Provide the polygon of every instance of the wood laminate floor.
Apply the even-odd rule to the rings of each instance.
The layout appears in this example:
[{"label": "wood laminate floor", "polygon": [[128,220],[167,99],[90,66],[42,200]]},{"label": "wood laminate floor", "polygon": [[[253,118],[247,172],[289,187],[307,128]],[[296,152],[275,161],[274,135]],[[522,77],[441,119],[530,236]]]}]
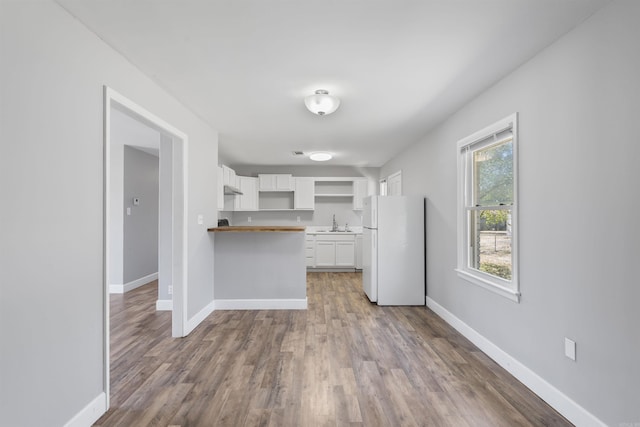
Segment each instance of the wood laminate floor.
[{"label": "wood laminate floor", "polygon": [[426,307],[379,307],[368,302],[361,288],[361,275],[357,273],[309,273],[308,278],[308,311],[215,311],[185,339],[171,339],[171,313],[154,311],[157,291],[155,282],[122,295],[111,295],[111,409],[94,425],[99,426],[400,426],[567,426],[572,425]]}]

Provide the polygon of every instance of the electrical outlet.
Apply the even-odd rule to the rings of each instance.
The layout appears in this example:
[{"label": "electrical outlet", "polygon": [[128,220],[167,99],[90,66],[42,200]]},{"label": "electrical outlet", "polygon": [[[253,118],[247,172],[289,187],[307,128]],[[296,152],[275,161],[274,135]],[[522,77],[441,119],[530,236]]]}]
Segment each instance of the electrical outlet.
[{"label": "electrical outlet", "polygon": [[250,223],[252,222],[252,220],[251,216],[248,216],[248,218],[247,222]]},{"label": "electrical outlet", "polygon": [[576,342],[570,339],[565,337],[565,356],[574,361],[576,361]]},{"label": "electrical outlet", "polygon": [[173,286],[171,285],[169,286],[168,287],[168,294],[171,295],[173,294]]}]

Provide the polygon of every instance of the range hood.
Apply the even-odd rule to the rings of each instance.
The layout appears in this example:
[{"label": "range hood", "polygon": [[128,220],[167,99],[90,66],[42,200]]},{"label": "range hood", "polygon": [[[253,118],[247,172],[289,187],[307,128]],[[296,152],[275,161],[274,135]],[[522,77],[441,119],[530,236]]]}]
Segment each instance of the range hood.
[{"label": "range hood", "polygon": [[225,184],[223,188],[225,196],[226,195],[243,195],[243,193],[236,187],[230,186]]}]

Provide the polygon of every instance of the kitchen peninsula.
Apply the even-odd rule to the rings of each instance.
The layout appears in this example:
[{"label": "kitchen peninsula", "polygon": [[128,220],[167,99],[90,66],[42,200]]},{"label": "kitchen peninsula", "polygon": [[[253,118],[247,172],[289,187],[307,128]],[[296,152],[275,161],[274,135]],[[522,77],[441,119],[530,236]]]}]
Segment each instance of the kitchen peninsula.
[{"label": "kitchen peninsula", "polygon": [[307,309],[306,286],[305,242],[305,226],[224,226],[207,229],[214,234],[214,296],[216,309]]}]

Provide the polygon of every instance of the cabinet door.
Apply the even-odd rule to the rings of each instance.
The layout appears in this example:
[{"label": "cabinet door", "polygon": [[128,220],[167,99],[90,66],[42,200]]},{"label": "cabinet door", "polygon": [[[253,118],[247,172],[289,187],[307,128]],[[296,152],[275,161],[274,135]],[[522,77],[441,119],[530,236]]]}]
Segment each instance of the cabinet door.
[{"label": "cabinet door", "polygon": [[253,211],[257,210],[257,178],[237,176],[239,190],[244,194],[236,196],[235,211]]},{"label": "cabinet door", "polygon": [[315,199],[314,178],[295,178],[294,201],[294,209],[307,210],[313,210],[315,207]]},{"label": "cabinet door", "polygon": [[356,179],[353,184],[354,188],[353,209],[356,210],[363,210],[363,200],[368,194],[368,179]]},{"label": "cabinet door", "polygon": [[217,187],[216,185],[217,193],[217,207],[219,211],[224,210],[224,172],[222,167],[218,165],[217,170]]},{"label": "cabinet door", "polygon": [[331,267],[335,266],[336,250],[336,242],[326,241],[316,241],[315,250],[315,263],[316,267]]},{"label": "cabinet door", "polygon": [[259,185],[259,191],[275,191],[276,189],[276,184],[275,175],[271,174],[260,174],[258,175]]},{"label": "cabinet door", "polygon": [[305,240],[305,244],[306,266],[308,267],[315,267],[315,239],[313,235],[307,235]]},{"label": "cabinet door", "polygon": [[355,245],[353,241],[349,242],[341,242],[339,241],[335,243],[335,255],[336,253],[335,265],[341,267],[354,267],[355,263]]},{"label": "cabinet door", "polygon": [[275,186],[277,191],[294,191],[292,180],[293,181],[291,174],[275,174]]},{"label": "cabinet door", "polygon": [[291,174],[258,174],[259,184],[259,191],[293,191],[293,178]]},{"label": "cabinet door", "polygon": [[363,267],[363,239],[362,235],[357,235],[355,241],[355,268],[361,270]]},{"label": "cabinet door", "polygon": [[228,167],[223,165],[222,167],[223,171],[223,185],[236,186],[237,186],[236,178],[236,174],[234,170]]}]

